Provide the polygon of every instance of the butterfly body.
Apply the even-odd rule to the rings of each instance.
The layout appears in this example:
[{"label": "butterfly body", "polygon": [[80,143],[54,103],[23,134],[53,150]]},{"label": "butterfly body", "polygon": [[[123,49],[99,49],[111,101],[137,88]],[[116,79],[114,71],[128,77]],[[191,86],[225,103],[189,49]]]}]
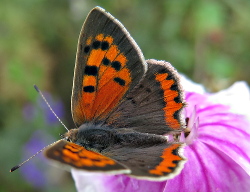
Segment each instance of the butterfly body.
[{"label": "butterfly body", "polygon": [[101,153],[104,153],[115,148],[131,147],[129,148],[140,147],[138,148],[144,147],[144,148],[156,145],[161,144],[167,143],[167,138],[163,136],[159,135],[144,133],[140,133],[133,131],[132,132],[125,129],[120,129],[116,130],[112,128],[105,126],[89,124],[84,124],[76,129],[71,129],[67,134],[66,132],[65,137],[69,141],[84,147],[84,148]]},{"label": "butterfly body", "polygon": [[96,6],[89,14],[82,28],[78,42],[71,103],[72,115],[77,128],[70,130],[64,137],[46,150],[45,154],[48,158],[72,167],[86,171],[119,174],[123,173],[140,179],[155,180],[164,180],[172,178],[180,172],[186,159],[182,156],[183,143],[168,140],[165,135],[172,134],[179,134],[185,127],[181,112],[184,106],[183,91],[180,84],[178,74],[171,64],[164,61],[158,61],[153,59],[145,60],[141,50],[122,24],[110,14],[101,8]]}]

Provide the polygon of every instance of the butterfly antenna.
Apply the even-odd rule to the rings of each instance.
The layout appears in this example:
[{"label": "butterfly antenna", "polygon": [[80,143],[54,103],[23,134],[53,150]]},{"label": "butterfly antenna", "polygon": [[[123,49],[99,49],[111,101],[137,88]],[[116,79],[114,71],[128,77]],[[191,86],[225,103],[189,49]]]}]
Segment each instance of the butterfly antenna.
[{"label": "butterfly antenna", "polygon": [[66,126],[56,114],[53,110],[49,103],[48,102],[43,94],[40,90],[35,84],[34,87],[36,90],[41,96],[51,111],[54,115],[64,127],[68,132],[69,130]]},{"label": "butterfly antenna", "polygon": [[57,142],[54,142],[50,144],[43,148],[35,154],[23,162],[17,165],[10,169],[10,172],[12,172],[16,170],[21,167],[21,166],[27,162],[40,153],[45,149],[50,146],[59,141],[55,141]]}]

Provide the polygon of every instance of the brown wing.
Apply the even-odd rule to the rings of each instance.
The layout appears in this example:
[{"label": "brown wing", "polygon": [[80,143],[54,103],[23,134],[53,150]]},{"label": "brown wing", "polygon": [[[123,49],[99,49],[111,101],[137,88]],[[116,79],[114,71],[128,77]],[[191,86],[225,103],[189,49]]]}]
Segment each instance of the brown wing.
[{"label": "brown wing", "polygon": [[140,84],[127,94],[123,101],[111,115],[107,118],[106,123],[114,127],[121,128],[130,128],[136,131],[155,134],[164,134],[172,132],[179,132],[183,130],[184,126],[184,121],[181,114],[184,106],[183,90],[182,90],[177,72],[171,65],[171,64],[164,61],[159,61],[151,59],[152,60],[147,60],[148,66],[148,70],[144,78],[140,83]]},{"label": "brown wing", "polygon": [[74,122],[77,126],[90,121],[102,121],[119,103],[124,97],[128,91],[138,84],[138,83],[147,70],[147,65],[140,49],[121,23],[100,7],[95,7],[89,14],[83,26],[79,37],[74,76],[74,80],[72,94],[72,114]]},{"label": "brown wing", "polygon": [[130,176],[142,179],[160,181],[170,179],[179,174],[183,167],[186,160],[183,156],[182,151],[183,144],[179,143],[167,143],[165,144],[157,145],[149,147],[144,147],[142,146],[138,148],[128,147],[114,147],[104,154],[114,159],[127,166],[131,171]]},{"label": "brown wing", "polygon": [[87,150],[83,147],[78,145],[71,142],[68,142],[64,140],[59,140],[58,142],[53,145],[45,151],[45,156],[53,160],[70,166],[78,169],[82,169],[87,171],[102,172],[123,173],[130,173],[130,170],[123,165],[108,157],[107,157],[95,152]]}]

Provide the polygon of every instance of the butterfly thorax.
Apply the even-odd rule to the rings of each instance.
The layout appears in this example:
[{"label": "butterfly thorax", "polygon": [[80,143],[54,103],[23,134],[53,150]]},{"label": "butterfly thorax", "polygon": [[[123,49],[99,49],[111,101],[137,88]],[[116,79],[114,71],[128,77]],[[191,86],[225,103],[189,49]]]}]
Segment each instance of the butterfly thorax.
[{"label": "butterfly thorax", "polygon": [[110,127],[100,125],[88,124],[84,124],[77,129],[72,129],[67,133],[65,135],[65,139],[69,141],[84,147],[89,150],[98,152],[102,152],[109,148],[120,147],[148,147],[164,143],[168,142],[167,141],[166,137],[159,135],[143,133],[132,131],[128,132],[128,129],[117,129]]}]

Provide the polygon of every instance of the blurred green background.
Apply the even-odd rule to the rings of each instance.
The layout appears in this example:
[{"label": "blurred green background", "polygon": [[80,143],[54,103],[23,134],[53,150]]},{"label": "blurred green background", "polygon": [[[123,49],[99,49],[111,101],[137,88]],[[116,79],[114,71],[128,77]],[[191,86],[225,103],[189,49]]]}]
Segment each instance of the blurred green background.
[{"label": "blurred green background", "polygon": [[209,91],[216,91],[226,88],[236,81],[244,80],[250,83],[250,53],[250,27],[249,23],[250,13],[250,1],[246,0],[235,1],[231,0],[212,0],[208,1],[188,0],[183,1],[165,0],[102,0],[97,1],[85,0],[26,0],[22,1],[16,0],[0,0],[0,7],[0,140],[0,192],[14,191],[75,191],[74,184],[69,173],[49,165],[42,155],[33,159],[15,172],[9,174],[9,169],[27,158],[48,144],[59,139],[59,133],[65,133],[64,129],[51,114],[32,86],[36,83],[44,93],[54,109],[66,125],[70,128],[74,127],[71,117],[70,102],[74,63],[78,36],[82,25],[88,13],[94,6],[98,5],[110,12],[123,23],[142,50],[147,59],[152,58],[169,61],[180,72],[186,75],[193,80],[206,86]]}]

